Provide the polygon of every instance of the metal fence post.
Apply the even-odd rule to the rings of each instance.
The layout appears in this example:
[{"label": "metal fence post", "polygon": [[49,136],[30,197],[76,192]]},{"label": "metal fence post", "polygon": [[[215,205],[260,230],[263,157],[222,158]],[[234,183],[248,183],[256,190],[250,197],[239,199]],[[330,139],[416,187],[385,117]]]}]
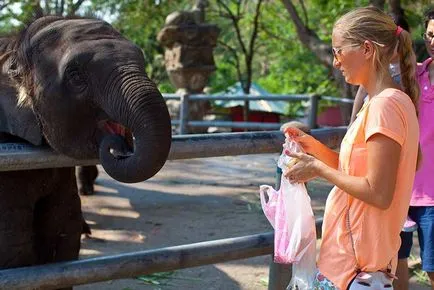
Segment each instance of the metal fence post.
[{"label": "metal fence post", "polygon": [[180,104],[180,119],[179,130],[181,135],[186,134],[188,134],[189,105],[189,96],[187,93],[183,93],[182,95],[181,93]]},{"label": "metal fence post", "polygon": [[[269,273],[268,290],[285,290],[290,282],[292,275],[292,266],[290,263],[289,265],[283,264],[278,264],[273,262],[274,257],[273,253],[271,256],[272,258],[269,269]],[[277,168],[276,173],[276,185],[275,187],[277,191],[280,187],[280,184],[282,176],[282,172],[280,168],[276,167]]]},{"label": "metal fence post", "polygon": [[318,108],[320,96],[315,94],[310,96],[310,106],[309,121],[309,125],[310,129],[314,129],[317,128],[317,120]]}]

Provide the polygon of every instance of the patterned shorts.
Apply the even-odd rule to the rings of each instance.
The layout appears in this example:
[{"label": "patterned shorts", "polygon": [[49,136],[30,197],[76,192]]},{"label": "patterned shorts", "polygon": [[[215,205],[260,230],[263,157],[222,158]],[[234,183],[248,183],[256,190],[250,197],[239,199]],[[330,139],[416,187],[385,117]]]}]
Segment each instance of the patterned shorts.
[{"label": "patterned shorts", "polygon": [[317,272],[314,282],[313,286],[314,286],[313,290],[337,290],[337,289],[332,282],[319,272]]}]

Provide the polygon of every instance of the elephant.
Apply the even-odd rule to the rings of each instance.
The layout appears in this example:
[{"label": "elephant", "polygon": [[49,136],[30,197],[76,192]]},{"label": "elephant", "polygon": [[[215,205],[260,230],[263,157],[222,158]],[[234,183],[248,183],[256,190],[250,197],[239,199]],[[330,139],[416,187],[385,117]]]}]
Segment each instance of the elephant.
[{"label": "elephant", "polygon": [[[89,18],[65,18],[57,16],[45,16],[32,22],[17,35],[0,38],[0,141],[5,142],[28,142],[36,146],[48,145],[56,152],[77,160],[98,159],[107,173],[116,180],[127,183],[140,182],[150,178],[160,170],[167,160],[171,144],[171,127],[169,113],[163,97],[156,86],[145,74],[145,61],[142,51],[105,21]],[[5,171],[0,173],[0,269],[33,265],[77,259],[80,247],[80,236],[83,230],[83,220],[74,167]]]},{"label": "elephant", "polygon": [[96,166],[92,165],[88,166],[77,166],[75,172],[76,174],[78,191],[80,195],[93,195],[94,193],[94,183],[98,175],[98,170]]}]

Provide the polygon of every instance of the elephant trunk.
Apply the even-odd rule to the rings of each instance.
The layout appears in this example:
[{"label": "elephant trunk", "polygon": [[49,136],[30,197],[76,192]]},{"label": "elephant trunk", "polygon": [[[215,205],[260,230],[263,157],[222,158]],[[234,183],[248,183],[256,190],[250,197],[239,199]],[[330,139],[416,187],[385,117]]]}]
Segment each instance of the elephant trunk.
[{"label": "elephant trunk", "polygon": [[107,103],[101,105],[105,112],[116,122],[129,129],[133,136],[133,154],[120,156],[112,153],[115,151],[126,151],[121,148],[127,147],[131,149],[125,137],[118,135],[106,135],[99,144],[99,156],[101,164],[109,175],[120,182],[131,183],[143,181],[153,176],[162,168],[169,154],[171,142],[171,126],[169,113],[163,97],[154,84],[143,73],[137,72],[132,77],[130,72],[114,80],[116,89],[108,87],[106,97],[110,99]]}]

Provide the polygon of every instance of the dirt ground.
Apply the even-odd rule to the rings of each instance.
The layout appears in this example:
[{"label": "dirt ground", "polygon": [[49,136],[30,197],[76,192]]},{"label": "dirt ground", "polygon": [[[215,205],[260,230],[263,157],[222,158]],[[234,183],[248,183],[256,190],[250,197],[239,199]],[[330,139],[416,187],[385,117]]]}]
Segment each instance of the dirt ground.
[{"label": "dirt ground", "polygon": [[[95,196],[81,197],[85,217],[92,229],[92,238],[83,238],[82,243],[81,258],[109,255],[213,240],[267,232],[272,230],[260,207],[258,189],[261,184],[274,185],[277,154],[258,155],[195,159],[180,161],[168,161],[162,170],[154,177],[147,181],[135,184],[121,184],[108,177],[101,168],[97,183]],[[126,279],[79,286],[73,288],[78,290],[103,289],[113,290],[180,289],[249,289],[260,290],[267,289],[268,270],[271,256],[262,256],[248,259],[181,270],[165,274],[144,277],[147,282],[137,279]],[[318,217],[322,215],[326,196],[332,185],[320,180],[315,180],[308,185],[315,213]],[[421,287],[413,283],[410,289],[430,289],[427,287]]]}]

